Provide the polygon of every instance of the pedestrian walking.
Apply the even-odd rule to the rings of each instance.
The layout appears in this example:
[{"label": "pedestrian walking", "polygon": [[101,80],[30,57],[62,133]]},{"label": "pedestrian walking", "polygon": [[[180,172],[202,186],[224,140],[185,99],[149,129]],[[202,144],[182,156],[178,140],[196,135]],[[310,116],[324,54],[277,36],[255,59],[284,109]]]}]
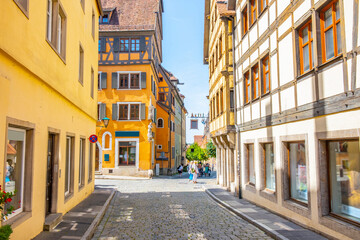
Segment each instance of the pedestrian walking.
[{"label": "pedestrian walking", "polygon": [[182,175],[183,169],[183,164],[179,165],[178,170],[179,176],[181,179]]},{"label": "pedestrian walking", "polygon": [[189,175],[189,182],[193,180],[192,166],[192,162],[191,161],[188,165],[188,170],[187,168]]},{"label": "pedestrian walking", "polygon": [[192,167],[193,169],[193,183],[197,183],[197,179],[199,172],[197,165],[194,163]]}]

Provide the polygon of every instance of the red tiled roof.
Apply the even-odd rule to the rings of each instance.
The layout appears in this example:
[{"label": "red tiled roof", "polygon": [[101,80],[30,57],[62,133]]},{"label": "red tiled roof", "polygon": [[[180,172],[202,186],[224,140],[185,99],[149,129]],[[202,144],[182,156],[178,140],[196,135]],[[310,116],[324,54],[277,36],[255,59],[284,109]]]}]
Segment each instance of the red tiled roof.
[{"label": "red tiled roof", "polygon": [[228,8],[227,1],[223,1],[219,0],[215,3],[217,4],[218,12],[220,16],[235,16],[235,11],[231,10],[228,10]]},{"label": "red tiled roof", "polygon": [[120,31],[153,30],[155,29],[156,17],[156,12],[160,11],[160,0],[101,0],[102,5],[104,13],[111,11],[109,22],[109,24],[100,24],[100,31]]}]

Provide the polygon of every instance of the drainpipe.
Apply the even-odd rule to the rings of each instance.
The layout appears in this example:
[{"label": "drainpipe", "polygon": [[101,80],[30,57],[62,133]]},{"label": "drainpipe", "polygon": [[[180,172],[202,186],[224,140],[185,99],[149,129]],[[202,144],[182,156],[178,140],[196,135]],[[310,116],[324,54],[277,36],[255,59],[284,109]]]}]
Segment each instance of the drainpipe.
[{"label": "drainpipe", "polygon": [[240,140],[241,142],[240,133],[240,129],[237,124],[237,110],[236,91],[236,68],[235,49],[235,24],[234,17],[230,16],[229,19],[233,22],[232,31],[232,47],[233,67],[233,77],[234,95],[233,93],[234,99],[233,98],[234,104],[234,123],[236,130],[237,143],[238,143],[236,147],[237,149],[237,164],[238,168],[239,188],[239,199],[242,199],[242,194],[241,175],[241,166],[240,161],[241,151],[240,149],[241,145]]}]

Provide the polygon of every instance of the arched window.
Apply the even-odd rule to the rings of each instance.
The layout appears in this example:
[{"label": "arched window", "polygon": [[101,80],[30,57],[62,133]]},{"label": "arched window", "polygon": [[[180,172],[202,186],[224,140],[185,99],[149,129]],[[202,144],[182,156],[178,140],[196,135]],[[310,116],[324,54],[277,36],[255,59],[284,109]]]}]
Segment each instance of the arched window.
[{"label": "arched window", "polygon": [[160,118],[156,121],[158,121],[157,124],[158,129],[159,128],[163,128],[164,126],[164,122],[162,118]]},{"label": "arched window", "polygon": [[102,137],[102,144],[103,150],[111,150],[112,142],[112,137],[110,132],[105,132]]}]

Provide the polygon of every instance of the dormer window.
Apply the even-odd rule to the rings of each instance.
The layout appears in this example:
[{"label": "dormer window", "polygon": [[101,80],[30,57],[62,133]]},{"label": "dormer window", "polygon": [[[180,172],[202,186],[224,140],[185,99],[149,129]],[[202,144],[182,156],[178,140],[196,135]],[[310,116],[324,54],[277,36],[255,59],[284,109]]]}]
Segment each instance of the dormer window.
[{"label": "dormer window", "polygon": [[104,16],[102,18],[102,23],[109,23],[109,15],[108,14],[104,14]]}]

